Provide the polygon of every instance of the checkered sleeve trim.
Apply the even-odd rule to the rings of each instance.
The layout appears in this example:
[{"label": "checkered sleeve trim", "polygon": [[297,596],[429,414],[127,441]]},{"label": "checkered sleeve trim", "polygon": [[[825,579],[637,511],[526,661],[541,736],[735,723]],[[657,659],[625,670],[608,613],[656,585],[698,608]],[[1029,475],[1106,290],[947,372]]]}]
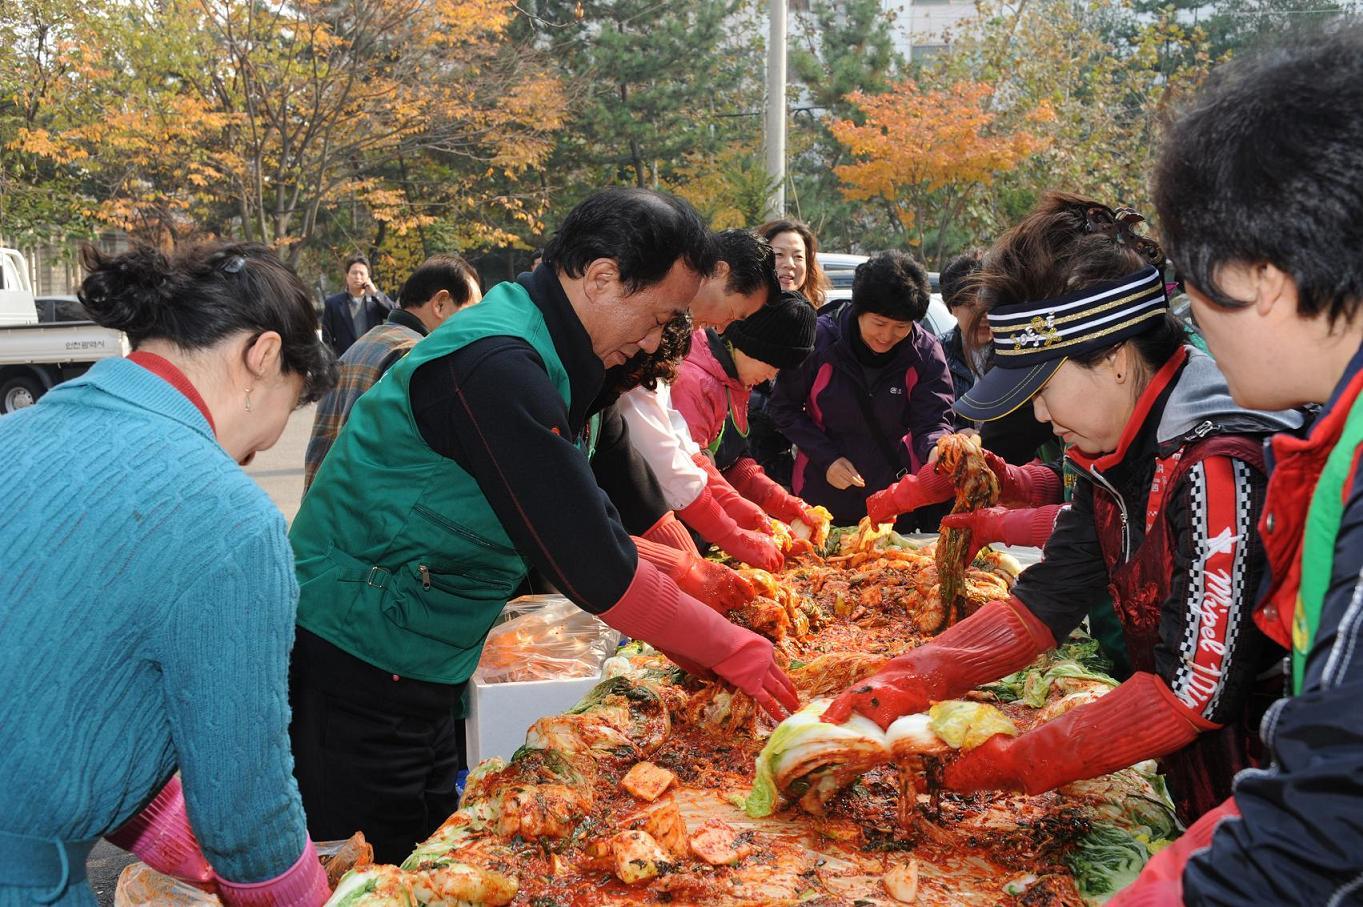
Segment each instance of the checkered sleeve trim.
[{"label": "checkered sleeve trim", "polygon": [[1189,526],[1192,537],[1192,555],[1184,602],[1185,625],[1179,648],[1179,659],[1172,683],[1173,693],[1187,706],[1209,720],[1217,709],[1230,672],[1245,610],[1247,555],[1251,537],[1251,472],[1245,464],[1223,457],[1211,457],[1191,467],[1187,476]]}]

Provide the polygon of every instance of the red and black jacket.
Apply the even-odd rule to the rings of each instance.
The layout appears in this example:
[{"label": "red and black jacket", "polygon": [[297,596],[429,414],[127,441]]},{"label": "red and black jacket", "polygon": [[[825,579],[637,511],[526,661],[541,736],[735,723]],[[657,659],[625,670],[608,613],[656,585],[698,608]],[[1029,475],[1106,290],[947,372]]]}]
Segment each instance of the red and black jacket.
[{"label": "red and black jacket", "polygon": [[[1060,514],[1041,563],[1023,573],[1014,595],[1047,624],[1057,639],[1065,639],[1092,607],[1113,593],[1134,668],[1158,675],[1189,710],[1214,725],[1241,725],[1240,737],[1252,739],[1248,710],[1256,679],[1283,655],[1254,625],[1251,614],[1266,559],[1253,529],[1263,507],[1266,480],[1261,449],[1266,436],[1296,424],[1288,415],[1245,412],[1231,403],[1221,376],[1208,356],[1186,347],[1151,380],[1115,453],[1093,459],[1076,452],[1070,455],[1082,478],[1076,487],[1072,507]],[[1184,793],[1199,802],[1183,811],[1195,815],[1227,792],[1242,753],[1226,760],[1215,790]]]}]

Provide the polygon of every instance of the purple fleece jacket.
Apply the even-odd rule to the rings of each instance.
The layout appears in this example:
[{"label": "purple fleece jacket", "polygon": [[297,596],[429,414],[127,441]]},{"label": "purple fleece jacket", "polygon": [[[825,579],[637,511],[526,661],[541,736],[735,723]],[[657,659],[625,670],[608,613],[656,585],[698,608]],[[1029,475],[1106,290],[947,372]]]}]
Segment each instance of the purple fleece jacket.
[{"label": "purple fleece jacket", "polygon": [[[951,431],[952,383],[940,341],[918,323],[897,348],[889,364],[868,371],[856,358],[849,338],[856,329],[853,307],[847,305],[819,317],[813,354],[798,368],[783,370],[777,377],[768,412],[798,449],[792,490],[810,504],[827,506],[838,524],[854,523],[865,515],[865,499],[872,493],[890,485],[903,470],[913,471],[923,464],[936,440]],[[829,465],[842,456],[848,458],[866,481],[865,488],[834,489],[825,478]],[[896,462],[892,464],[869,426],[858,396],[865,399],[884,439],[895,448]]]}]

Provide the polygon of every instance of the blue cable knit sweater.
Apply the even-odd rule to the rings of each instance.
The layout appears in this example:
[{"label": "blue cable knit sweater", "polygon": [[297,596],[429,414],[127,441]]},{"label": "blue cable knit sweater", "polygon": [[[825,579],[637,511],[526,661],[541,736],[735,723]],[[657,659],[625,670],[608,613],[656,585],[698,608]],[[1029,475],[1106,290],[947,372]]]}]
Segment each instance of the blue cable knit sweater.
[{"label": "blue cable knit sweater", "polygon": [[[292,866],[304,848],[306,829],[289,747],[287,677],[298,592],[284,519],[275,506],[217,443],[203,414],[169,383],[131,361],[102,360],[84,376],[53,389],[35,406],[0,419],[0,487],[6,492],[0,522],[0,738],[0,830],[72,841],[91,839],[118,827],[143,807],[177,769],[181,772],[189,816],[207,858],[222,877],[247,883],[273,878]],[[70,889],[60,904],[95,904],[88,884]],[[26,893],[0,885],[0,905],[31,903]]]}]

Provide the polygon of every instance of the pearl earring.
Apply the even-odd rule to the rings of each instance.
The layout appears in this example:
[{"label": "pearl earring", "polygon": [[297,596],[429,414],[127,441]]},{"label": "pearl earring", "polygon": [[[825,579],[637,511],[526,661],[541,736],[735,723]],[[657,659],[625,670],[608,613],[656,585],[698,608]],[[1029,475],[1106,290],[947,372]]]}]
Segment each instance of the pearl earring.
[{"label": "pearl earring", "polygon": [[245,411],[249,413],[252,411],[251,400],[251,396],[252,388],[248,386],[245,392]]}]

